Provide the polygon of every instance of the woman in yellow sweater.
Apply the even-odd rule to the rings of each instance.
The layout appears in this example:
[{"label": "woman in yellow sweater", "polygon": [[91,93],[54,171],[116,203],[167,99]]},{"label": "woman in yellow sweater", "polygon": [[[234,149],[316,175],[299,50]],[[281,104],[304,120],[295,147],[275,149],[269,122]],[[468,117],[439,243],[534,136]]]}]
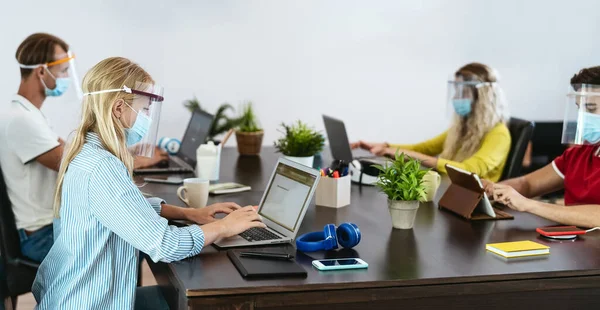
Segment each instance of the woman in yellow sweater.
[{"label": "woman in yellow sweater", "polygon": [[422,161],[423,165],[437,170],[443,173],[447,172],[444,165],[448,164],[477,174],[481,177],[490,180],[496,181],[500,179],[510,150],[511,136],[506,124],[508,120],[508,115],[501,91],[497,84],[497,78],[494,70],[485,65],[477,63],[470,63],[459,69],[455,74],[455,80],[449,83],[449,98],[452,102],[455,113],[453,123],[449,130],[430,140],[412,145],[380,143],[371,143],[362,141],[352,144],[353,148],[363,148],[376,155],[393,156],[397,151]]}]

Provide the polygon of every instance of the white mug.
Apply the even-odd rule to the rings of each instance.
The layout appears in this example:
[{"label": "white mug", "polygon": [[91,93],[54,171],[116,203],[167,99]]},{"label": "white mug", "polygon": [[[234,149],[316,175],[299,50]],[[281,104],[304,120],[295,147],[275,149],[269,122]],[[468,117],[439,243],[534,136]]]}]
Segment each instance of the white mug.
[{"label": "white mug", "polygon": [[433,201],[436,193],[440,185],[441,181],[441,177],[437,172],[433,171],[430,170],[423,178],[423,185],[425,188],[426,196],[427,197],[423,200],[427,202]]},{"label": "white mug", "polygon": [[195,208],[201,208],[206,207],[209,193],[209,181],[205,179],[195,178],[188,178],[183,181],[184,185],[178,188],[177,193],[178,197],[190,207]]}]

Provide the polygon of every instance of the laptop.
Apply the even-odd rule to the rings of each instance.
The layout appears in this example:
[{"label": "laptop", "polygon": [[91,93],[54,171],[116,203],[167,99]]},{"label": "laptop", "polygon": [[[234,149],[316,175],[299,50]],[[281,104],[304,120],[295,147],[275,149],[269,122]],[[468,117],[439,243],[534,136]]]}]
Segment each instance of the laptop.
[{"label": "laptop", "polygon": [[213,116],[205,111],[195,110],[191,117],[181,143],[179,151],[176,155],[170,156],[169,161],[166,167],[160,167],[156,166],[147,168],[134,169],[134,173],[140,174],[147,173],[183,173],[194,172],[196,164],[196,151],[199,146],[206,141],[213,120]]},{"label": "laptop", "polygon": [[319,171],[297,163],[281,158],[276,165],[266,189],[263,195],[257,211],[268,228],[252,228],[236,236],[219,240],[213,244],[219,248],[225,248],[283,243],[291,243],[296,236],[311,201],[320,178]]},{"label": "laptop", "polygon": [[384,157],[376,156],[354,156],[353,154],[345,127],[344,122],[338,119],[323,114],[323,119],[333,159],[347,163],[351,163],[355,159],[366,159],[378,163],[384,163],[388,160]]}]

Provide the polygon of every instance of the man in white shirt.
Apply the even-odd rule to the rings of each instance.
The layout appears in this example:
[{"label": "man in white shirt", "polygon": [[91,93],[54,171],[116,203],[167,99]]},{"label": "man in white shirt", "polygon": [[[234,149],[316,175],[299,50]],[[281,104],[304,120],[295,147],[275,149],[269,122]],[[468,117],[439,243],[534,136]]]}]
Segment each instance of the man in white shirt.
[{"label": "man in white shirt", "polygon": [[47,96],[60,96],[69,84],[69,46],[61,39],[49,34],[37,33],[26,38],[17,49],[16,58],[21,68],[21,82],[17,93],[8,105],[3,108],[5,112],[0,115],[0,155],[0,167],[7,185],[8,195],[11,202],[20,238],[22,255],[40,263],[48,252],[53,243],[52,223],[53,219],[53,204],[57,173],[59,168],[64,146],[64,142],[51,128],[40,110]]}]

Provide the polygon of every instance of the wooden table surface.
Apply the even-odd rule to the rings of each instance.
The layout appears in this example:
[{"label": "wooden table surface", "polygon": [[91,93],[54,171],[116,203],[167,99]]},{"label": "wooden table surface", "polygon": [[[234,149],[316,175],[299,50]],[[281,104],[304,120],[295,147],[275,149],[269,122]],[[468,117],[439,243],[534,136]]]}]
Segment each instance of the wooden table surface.
[{"label": "wooden table surface", "polygon": [[[208,245],[198,256],[170,264],[158,263],[150,264],[156,278],[173,309],[249,309],[274,307],[324,309],[339,307],[346,309],[395,308],[401,305],[412,309],[445,307],[470,309],[474,307],[525,308],[544,306],[548,309],[572,309],[584,306],[595,309],[600,305],[600,233],[595,232],[573,241],[552,241],[541,238],[534,228],[555,224],[532,215],[514,212],[515,220],[470,222],[437,208],[435,203],[421,203],[413,230],[393,230],[387,208],[386,197],[373,187],[353,185],[350,206],[335,209],[311,205],[302,223],[300,233],[321,230],[326,223],[356,222],[362,233],[362,240],[354,249],[304,254],[297,252],[297,261],[309,272],[306,279],[244,280],[224,252]],[[221,182],[234,181],[252,186],[253,191],[210,198],[209,202],[232,201],[245,205],[258,203],[278,156],[271,148],[264,148],[260,157],[239,157],[235,148],[225,148],[221,165]],[[530,240],[551,246],[550,255],[507,260],[485,250],[485,243],[512,241]],[[312,267],[311,261],[316,258],[359,257],[370,264],[367,270],[320,272]],[[142,191],[164,198],[171,203],[182,205],[175,195],[177,185],[147,184]],[[437,201],[447,185],[445,181],[437,194]]]}]

